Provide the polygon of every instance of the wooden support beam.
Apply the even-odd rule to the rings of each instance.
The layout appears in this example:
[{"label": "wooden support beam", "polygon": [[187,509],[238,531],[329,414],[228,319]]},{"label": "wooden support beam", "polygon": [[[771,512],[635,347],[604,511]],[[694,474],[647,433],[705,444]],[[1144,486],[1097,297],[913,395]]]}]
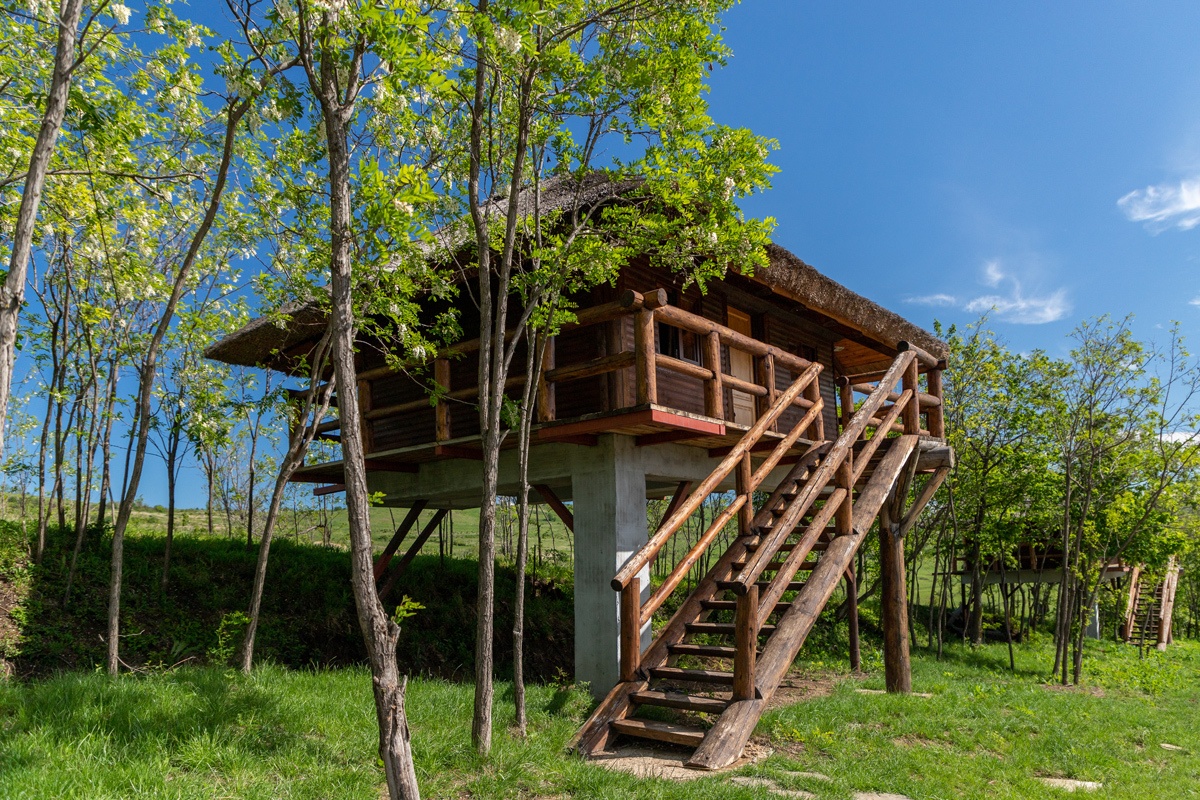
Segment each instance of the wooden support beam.
[{"label": "wooden support beam", "polygon": [[382,601],[392,590],[399,577],[407,568],[419,552],[432,533],[449,511],[448,509],[438,509],[431,518],[411,545],[396,567],[392,570],[385,583],[380,590],[379,595]]},{"label": "wooden support beam", "polygon": [[377,583],[386,570],[395,552],[419,517],[420,512],[426,507],[428,501],[423,499],[416,501],[405,516],[388,543],[374,564],[374,578]]},{"label": "wooden support beam", "polygon": [[682,481],[679,482],[664,514],[662,519],[668,519],[672,517],[675,512],[687,497],[692,485],[692,481]]},{"label": "wooden support beam", "polygon": [[551,487],[545,484],[533,484],[532,486],[535,490],[550,507],[564,524],[570,532],[574,533],[574,524],[573,515],[570,509],[564,504]]},{"label": "wooden support beam", "polygon": [[346,491],[346,485],[342,483],[338,483],[319,487],[314,487],[312,491],[313,496],[325,496]]},{"label": "wooden support beam", "polygon": [[854,566],[852,562],[845,574],[848,614],[848,629],[849,663],[852,672],[857,673],[861,671],[861,662],[857,586]]},{"label": "wooden support beam", "polygon": [[759,591],[757,585],[753,585],[746,594],[738,597],[735,613],[735,636],[734,677],[732,695],[733,701],[750,700],[755,699],[757,695],[755,680],[755,666],[758,644],[759,622]]},{"label": "wooden support beam", "polygon": [[899,535],[900,528],[899,523],[893,521],[890,504],[885,502],[879,513],[881,589],[881,615],[884,632],[885,686],[888,693],[908,693],[912,691],[908,625],[906,579],[904,559],[904,538]]}]

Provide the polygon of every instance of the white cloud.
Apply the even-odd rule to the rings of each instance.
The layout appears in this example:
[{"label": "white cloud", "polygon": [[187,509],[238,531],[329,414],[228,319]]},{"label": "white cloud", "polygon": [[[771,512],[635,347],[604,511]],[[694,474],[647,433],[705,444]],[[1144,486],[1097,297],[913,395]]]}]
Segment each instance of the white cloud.
[{"label": "white cloud", "polygon": [[1005,276],[1001,269],[998,261],[993,260],[986,263],[984,269],[984,276],[982,281],[986,286],[995,287],[1001,283]]},{"label": "white cloud", "polygon": [[1189,301],[1189,305],[1200,307],[1200,296],[1198,296]]},{"label": "white cloud", "polygon": [[953,295],[938,294],[919,296],[905,298],[905,302],[914,304],[944,307],[957,306],[959,301]]},{"label": "white cloud", "polygon": [[1129,220],[1143,223],[1148,230],[1157,233],[1172,227],[1187,231],[1200,224],[1200,176],[1181,180],[1178,185],[1162,184],[1130,192],[1116,202]]},{"label": "white cloud", "polygon": [[970,313],[980,314],[990,312],[997,320],[1018,324],[1043,324],[1060,320],[1071,312],[1071,306],[1065,289],[1059,289],[1051,294],[1030,296],[1024,290],[1021,283],[1016,277],[1005,271],[998,260],[991,260],[984,265],[980,284],[995,289],[1006,289],[1006,292],[994,292],[963,300],[952,295],[943,293],[905,298],[905,303],[941,307],[954,307]]}]

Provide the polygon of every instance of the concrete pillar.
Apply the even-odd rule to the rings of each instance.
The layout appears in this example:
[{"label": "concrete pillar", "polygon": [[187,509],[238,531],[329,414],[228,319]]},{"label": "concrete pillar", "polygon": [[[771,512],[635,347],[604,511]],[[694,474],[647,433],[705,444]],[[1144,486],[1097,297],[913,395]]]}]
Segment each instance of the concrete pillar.
[{"label": "concrete pillar", "polygon": [[[619,598],[610,583],[617,570],[647,539],[645,470],[631,436],[604,435],[596,447],[590,449],[572,475],[575,529],[575,664],[577,680],[589,682],[594,695],[601,698],[617,683],[619,676]],[[642,575],[643,603],[648,596],[649,579],[648,570]],[[649,631],[647,626],[643,631],[643,648]]]}]

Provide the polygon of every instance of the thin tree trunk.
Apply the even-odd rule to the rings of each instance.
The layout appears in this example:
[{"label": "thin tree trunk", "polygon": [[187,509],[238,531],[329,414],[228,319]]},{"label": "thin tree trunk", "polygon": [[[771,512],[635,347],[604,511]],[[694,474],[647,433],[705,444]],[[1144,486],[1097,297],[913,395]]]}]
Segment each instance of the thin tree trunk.
[{"label": "thin tree trunk", "polygon": [[[299,22],[300,58],[312,89],[320,104],[328,149],[330,204],[330,232],[331,312],[328,331],[337,390],[351,552],[351,582],[372,676],[379,731],[379,748],[391,800],[420,800],[404,704],[406,681],[400,678],[396,655],[400,627],[386,613],[375,590],[369,504],[362,425],[355,361],[355,322],[353,306],[351,176],[347,129],[358,90],[365,41],[358,39],[349,67],[349,83],[340,91],[334,55],[310,38],[306,9],[302,6]],[[319,64],[313,61],[319,47]]]},{"label": "thin tree trunk", "polygon": [[169,327],[200,249],[216,217],[232,160],[235,132],[240,119],[250,107],[249,101],[241,100],[228,107],[222,154],[214,185],[204,217],[192,238],[188,250],[176,274],[171,293],[146,350],[139,373],[139,388],[133,423],[136,431],[136,449],[129,480],[122,497],[113,534],[107,632],[107,671],[114,676],[119,671],[119,630],[124,537],[140,482],[148,442],[152,393],[157,367],[158,351]]},{"label": "thin tree trunk", "polygon": [[318,386],[319,376],[323,374],[328,344],[328,332],[317,347],[317,356],[313,360],[313,383],[303,401],[303,410],[299,416],[300,424],[293,426],[292,435],[273,489],[260,541],[249,612],[249,619],[240,654],[240,667],[247,675],[252,671],[256,634],[261,611],[261,603],[265,584],[270,548],[286,488],[296,469],[302,465],[309,445],[315,436],[317,427],[328,412],[333,384]]},{"label": "thin tree trunk", "polygon": [[59,25],[54,65],[46,107],[32,153],[19,208],[7,275],[0,289],[0,453],[3,452],[5,423],[16,357],[15,348],[20,310],[24,300],[27,269],[31,258],[35,225],[50,162],[66,111],[75,59],[78,30],[84,4],[83,0],[63,0],[58,12]]}]

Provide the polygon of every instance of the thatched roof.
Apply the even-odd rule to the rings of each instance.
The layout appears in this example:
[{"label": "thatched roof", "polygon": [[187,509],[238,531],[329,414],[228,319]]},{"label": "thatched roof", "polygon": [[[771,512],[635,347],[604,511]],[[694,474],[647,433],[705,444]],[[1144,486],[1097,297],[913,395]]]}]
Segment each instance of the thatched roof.
[{"label": "thatched roof", "polygon": [[[845,337],[840,348],[858,354],[853,357],[862,372],[873,365],[872,358],[878,354],[890,356],[899,341],[908,341],[943,359],[947,352],[946,344],[930,333],[824,275],[779,245],[769,244],[768,249],[769,263],[744,278],[767,289],[773,294],[823,317],[827,325]],[[270,366],[286,369],[290,359],[286,354],[288,349],[317,338],[323,331],[326,319],[324,303],[314,300],[280,310],[291,319],[277,324],[278,315],[259,318],[207,348],[205,356],[228,363],[247,366]],[[520,214],[527,217],[540,208],[542,214],[587,209],[625,195],[642,183],[637,177],[614,181],[602,173],[593,173],[578,181],[567,175],[543,181],[539,197],[527,189],[518,199]],[[467,221],[443,227],[433,235],[435,243],[425,252],[453,253],[468,245],[473,234]],[[495,197],[486,206],[493,213],[503,213],[507,198]]]}]

